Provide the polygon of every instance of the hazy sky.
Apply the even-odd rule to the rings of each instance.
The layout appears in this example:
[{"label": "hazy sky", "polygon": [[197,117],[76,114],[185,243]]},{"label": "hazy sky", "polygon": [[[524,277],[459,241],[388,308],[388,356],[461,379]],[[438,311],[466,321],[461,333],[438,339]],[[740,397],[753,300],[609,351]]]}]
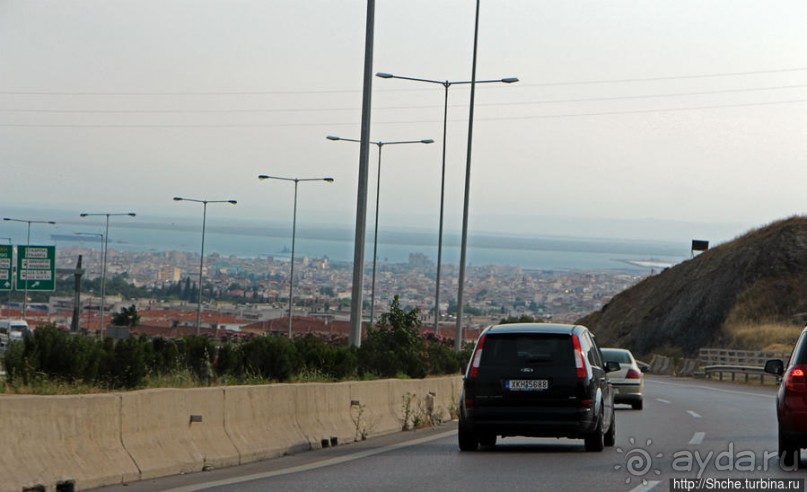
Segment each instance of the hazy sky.
[{"label": "hazy sky", "polygon": [[[720,237],[804,211],[803,184],[807,175],[807,2],[791,0],[589,0],[482,0],[478,78],[520,77],[519,84],[478,87],[471,195],[471,229],[543,234]],[[239,200],[239,205],[209,209],[210,220],[263,219],[282,222],[291,216],[292,184],[257,181],[257,174],[335,178],[335,184],[300,184],[298,221],[355,224],[359,144],[327,141],[326,134],[359,138],[366,2],[361,0],[0,0],[0,209],[24,205],[57,208],[64,212],[136,211],[144,221],[151,215],[199,216],[197,205],[172,202],[172,196]],[[435,144],[384,147],[382,167],[381,224],[438,228],[443,87],[374,77],[372,140],[435,139]],[[377,0],[374,70],[424,78],[466,80],[471,76],[474,0]],[[447,231],[460,229],[469,90],[455,85],[450,92],[446,205]],[[377,150],[372,147],[368,218],[373,214]]]}]

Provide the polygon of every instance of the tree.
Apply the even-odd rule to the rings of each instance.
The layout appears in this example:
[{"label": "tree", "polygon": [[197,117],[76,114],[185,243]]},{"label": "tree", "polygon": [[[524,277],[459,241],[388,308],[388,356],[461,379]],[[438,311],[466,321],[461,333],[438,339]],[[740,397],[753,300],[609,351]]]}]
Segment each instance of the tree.
[{"label": "tree", "polygon": [[410,377],[420,378],[426,376],[426,367],[421,356],[425,344],[419,333],[420,321],[420,314],[417,307],[407,311],[400,306],[399,297],[395,295],[388,311],[380,316],[376,328],[369,328],[367,340],[360,349],[360,357],[366,370],[382,377],[395,377],[399,373],[403,373]]},{"label": "tree", "polygon": [[140,316],[137,311],[136,307],[133,303],[129,308],[123,307],[120,312],[114,313],[112,317],[112,321],[113,325],[120,326],[136,326],[140,320]]}]

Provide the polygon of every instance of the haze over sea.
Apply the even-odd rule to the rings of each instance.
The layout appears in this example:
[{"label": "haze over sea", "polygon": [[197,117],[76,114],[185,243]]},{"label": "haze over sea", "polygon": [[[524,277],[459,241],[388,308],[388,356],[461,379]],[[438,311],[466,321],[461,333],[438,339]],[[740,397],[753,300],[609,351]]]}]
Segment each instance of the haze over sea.
[{"label": "haze over sea", "polygon": [[[685,242],[593,238],[471,232],[469,236],[468,265],[510,265],[533,269],[556,270],[589,270],[612,269],[648,272],[651,266],[640,266],[629,262],[651,262],[655,264],[675,264],[689,257],[689,244]],[[116,218],[110,225],[110,249],[125,251],[176,251],[199,252],[201,244],[201,221],[184,219],[149,220]],[[291,242],[291,224],[264,225],[258,222],[243,221],[236,225],[208,220],[205,237],[205,255],[216,253],[226,256],[254,257],[267,256],[282,258],[290,256]],[[296,257],[327,257],[334,261],[352,261],[354,252],[353,244],[354,230],[346,226],[302,226],[298,224],[295,251]],[[379,262],[406,263],[411,253],[422,253],[434,262],[437,256],[437,238],[434,232],[411,228],[389,229],[380,227],[378,237]],[[31,244],[56,244],[57,250],[74,246],[100,247],[100,237],[75,235],[104,233],[102,217],[95,221],[63,217],[56,226],[36,225],[32,228]],[[459,263],[460,235],[454,232],[445,232],[443,246],[443,266],[455,265]],[[4,229],[3,235],[12,235],[14,244],[25,244],[25,224],[20,224],[16,235]],[[369,262],[372,257],[373,235],[369,229],[364,259]]]}]

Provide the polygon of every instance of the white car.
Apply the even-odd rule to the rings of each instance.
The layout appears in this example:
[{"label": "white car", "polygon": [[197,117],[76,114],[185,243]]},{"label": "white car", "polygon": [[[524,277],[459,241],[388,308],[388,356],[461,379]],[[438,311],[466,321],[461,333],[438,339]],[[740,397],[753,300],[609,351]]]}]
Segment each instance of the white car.
[{"label": "white car", "polygon": [[625,349],[611,348],[604,348],[600,350],[606,363],[611,361],[620,363],[620,370],[608,374],[608,378],[611,382],[615,391],[615,403],[625,403],[629,404],[636,410],[641,410],[643,407],[643,375],[635,359],[630,351]]}]

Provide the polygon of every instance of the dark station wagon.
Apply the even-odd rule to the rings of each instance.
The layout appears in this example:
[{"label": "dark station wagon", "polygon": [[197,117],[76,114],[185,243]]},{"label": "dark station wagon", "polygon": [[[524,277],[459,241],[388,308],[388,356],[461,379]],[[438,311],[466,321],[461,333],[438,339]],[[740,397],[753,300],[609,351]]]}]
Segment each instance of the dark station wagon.
[{"label": "dark station wagon", "polygon": [[586,451],[600,451],[606,446],[614,446],[615,437],[614,394],[605,373],[619,370],[619,363],[606,363],[589,330],[579,325],[524,323],[492,326],[483,331],[477,342],[465,375],[460,403],[460,419],[458,431],[459,449],[471,452],[481,446],[494,446],[498,436],[559,437],[584,439]]}]

